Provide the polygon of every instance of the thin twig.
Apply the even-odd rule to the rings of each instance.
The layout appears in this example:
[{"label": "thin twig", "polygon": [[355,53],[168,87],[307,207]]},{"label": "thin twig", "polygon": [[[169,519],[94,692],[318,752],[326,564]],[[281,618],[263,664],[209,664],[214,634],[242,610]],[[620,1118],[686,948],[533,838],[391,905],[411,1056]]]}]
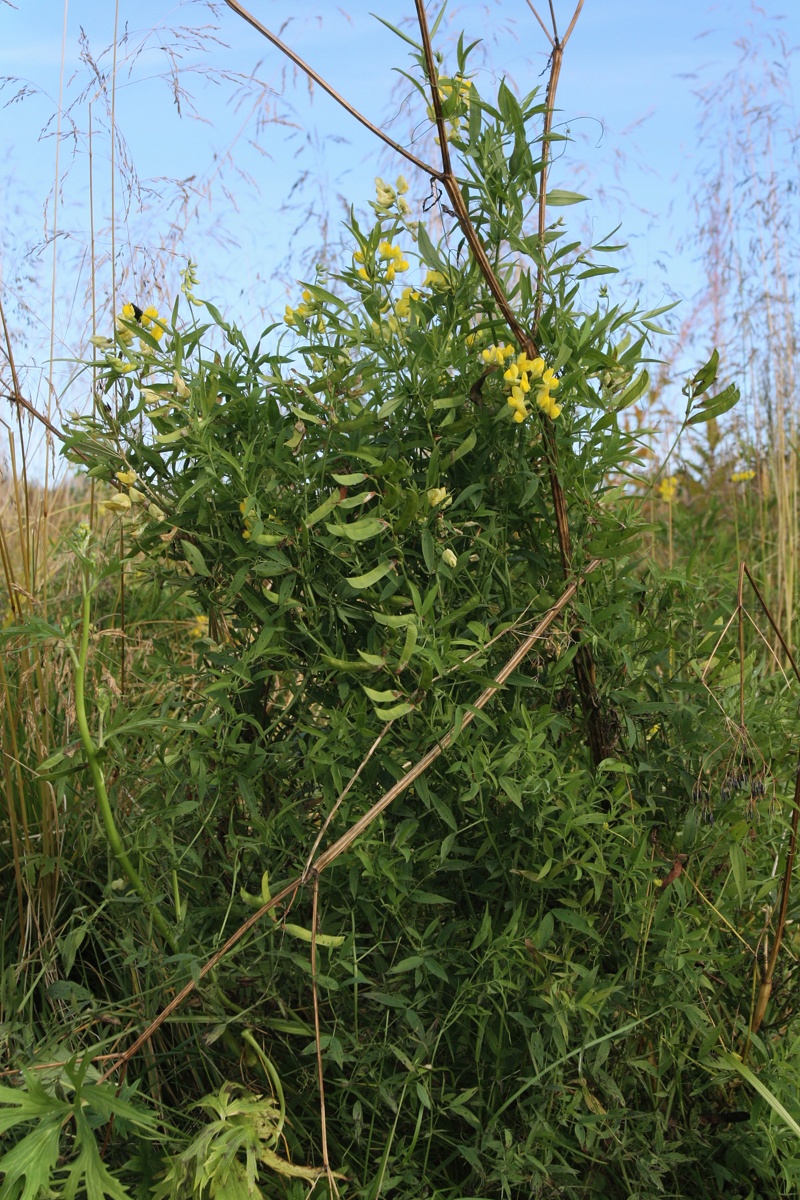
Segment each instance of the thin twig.
[{"label": "thin twig", "polygon": [[[790,840],[783,876],[780,905],[775,935],[770,955],[762,976],[750,1025],[750,1033],[757,1034],[761,1026],[771,994],[774,974],[784,932],[800,822],[800,762],[799,758],[796,772]],[[800,671],[788,646],[746,563],[742,561],[739,572],[740,605],[743,579],[746,575],[754,591],[761,607],[791,665],[796,678],[800,681]],[[743,661],[742,635],[740,632],[740,655]]]},{"label": "thin twig", "polygon": [[548,0],[552,24],[554,37],[556,44],[559,40],[555,12],[553,4],[553,0]]},{"label": "thin twig", "polygon": [[380,128],[373,123],[336,91],[330,84],[236,0],[225,0],[226,4],[238,15],[260,33],[283,53],[315,82],[353,117],[398,153],[435,179],[441,179],[440,173],[393,139]]},{"label": "thin twig", "polygon": [[526,1],[534,16],[538,22],[551,45],[553,45],[553,38],[531,0],[526,0]]},{"label": "thin twig", "polygon": [[745,722],[744,666],[744,612],[743,593],[745,564],[742,560],[739,567],[737,590],[738,636],[739,658],[739,721],[740,729],[744,730]]},{"label": "thin twig", "polygon": [[562,48],[565,48],[574,29],[584,4],[584,0],[578,0],[575,11],[562,42]]},{"label": "thin twig", "polygon": [[309,854],[304,871],[304,876],[308,875],[313,864],[314,857],[335,815],[342,803],[376,750],[394,723],[394,720],[388,722],[380,733],[338,797],[326,817],[321,827]]},{"label": "thin twig", "polygon": [[338,1197],[339,1193],[330,1164],[327,1139],[327,1127],[324,1085],[324,1077],[322,1056],[317,977],[317,943],[319,878],[315,876],[314,881],[312,898],[311,969],[316,1053],[320,1110],[320,1131],[323,1162],[329,1185],[329,1195]]},{"label": "thin twig", "polygon": [[800,670],[797,665],[793,655],[788,646],[773,617],[770,610],[748,568],[745,563],[744,568],[744,572],[750,583],[762,608],[779,642],[791,665],[796,678],[800,681]]}]

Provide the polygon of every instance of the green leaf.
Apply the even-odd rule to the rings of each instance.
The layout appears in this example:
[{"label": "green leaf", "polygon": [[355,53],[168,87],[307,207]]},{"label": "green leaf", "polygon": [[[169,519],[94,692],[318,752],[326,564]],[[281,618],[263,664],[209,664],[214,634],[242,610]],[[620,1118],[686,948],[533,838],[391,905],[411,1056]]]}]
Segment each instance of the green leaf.
[{"label": "green leaf", "polygon": [[729,848],[729,856],[740,904],[745,904],[747,891],[747,868],[746,859],[741,846],[738,842],[733,842]]},{"label": "green leaf", "polygon": [[339,474],[333,473],[332,478],[338,483],[343,486],[354,486],[366,480],[369,476],[366,473],[360,472],[345,474]]},{"label": "green leaf", "polygon": [[736,1072],[762,1096],[791,1132],[800,1138],[800,1125],[775,1095],[761,1080],[737,1055],[723,1051],[718,1053],[718,1059],[730,1069]]},{"label": "green leaf", "polygon": [[555,189],[547,192],[547,203],[551,206],[566,206],[582,202],[589,198],[581,194],[565,190]]},{"label": "green leaf", "polygon": [[456,462],[470,452],[475,446],[477,442],[477,432],[473,429],[459,446],[452,451],[450,458],[451,464]]},{"label": "green leaf", "polygon": [[446,264],[444,264],[432,242],[423,224],[421,222],[418,227],[418,246],[421,256],[428,267],[443,274],[445,278],[449,277],[449,272]]},{"label": "green leaf", "polygon": [[408,702],[404,702],[389,708],[375,708],[376,715],[383,721],[392,721],[409,713],[414,710],[414,705]]},{"label": "green leaf", "polygon": [[206,565],[204,557],[198,547],[194,543],[182,538],[181,543],[185,558],[197,574],[204,577],[210,577],[211,573]]},{"label": "green leaf", "polygon": [[[39,1195],[51,1193],[51,1177],[58,1163],[61,1126],[61,1120],[51,1118],[41,1123],[17,1142],[0,1160],[0,1175],[3,1179],[0,1196],[12,1195],[21,1200],[38,1200]],[[24,1179],[21,1191],[14,1186]]]},{"label": "green leaf", "polygon": [[730,384],[721,392],[703,401],[698,411],[694,412],[687,420],[687,425],[693,425],[709,421],[722,415],[734,407],[740,398],[739,388],[734,384]]}]

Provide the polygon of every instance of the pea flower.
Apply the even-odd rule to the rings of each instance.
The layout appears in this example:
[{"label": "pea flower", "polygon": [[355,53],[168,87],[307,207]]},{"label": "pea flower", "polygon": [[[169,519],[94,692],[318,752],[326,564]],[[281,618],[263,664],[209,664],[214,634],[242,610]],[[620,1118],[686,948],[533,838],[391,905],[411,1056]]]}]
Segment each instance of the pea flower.
[{"label": "pea flower", "polygon": [[453,551],[449,548],[447,548],[442,552],[441,559],[451,569],[456,567],[457,563],[457,557]]},{"label": "pea flower", "polygon": [[128,511],[131,507],[132,501],[127,493],[119,492],[100,503],[99,507],[99,511],[103,513],[110,513],[114,515],[119,515]]},{"label": "pea flower", "polygon": [[188,398],[191,394],[190,390],[180,375],[176,372],[173,373],[173,385],[179,398],[184,399]]},{"label": "pea flower", "polygon": [[536,396],[537,405],[551,420],[555,420],[560,414],[562,410],[552,397],[551,393],[559,388],[560,383],[551,368],[546,368],[541,375],[541,383]]},{"label": "pea flower", "polygon": [[670,475],[659,481],[658,490],[661,499],[668,503],[672,503],[680,485],[677,476]]},{"label": "pea flower", "polygon": [[190,639],[195,640],[208,636],[209,626],[209,620],[206,615],[196,614],[188,630]]},{"label": "pea flower", "polygon": [[395,315],[402,320],[406,320],[410,319],[411,313],[411,300],[418,300],[421,294],[410,287],[404,288],[401,296],[395,303]]},{"label": "pea flower", "polygon": [[495,365],[504,366],[506,359],[514,355],[514,347],[501,343],[498,345],[492,345],[486,348],[481,352],[481,356],[484,362],[488,365],[497,364]]},{"label": "pea flower", "polygon": [[435,507],[443,503],[447,498],[447,489],[444,487],[437,487],[435,488],[428,489],[427,496],[430,506]]},{"label": "pea flower", "polygon": [[142,326],[147,330],[156,341],[160,341],[164,334],[165,328],[156,308],[152,305],[147,307],[142,311],[140,319]]},{"label": "pea flower", "polygon": [[744,483],[749,482],[754,479],[756,474],[755,470],[750,469],[732,473],[730,480],[733,483]]}]

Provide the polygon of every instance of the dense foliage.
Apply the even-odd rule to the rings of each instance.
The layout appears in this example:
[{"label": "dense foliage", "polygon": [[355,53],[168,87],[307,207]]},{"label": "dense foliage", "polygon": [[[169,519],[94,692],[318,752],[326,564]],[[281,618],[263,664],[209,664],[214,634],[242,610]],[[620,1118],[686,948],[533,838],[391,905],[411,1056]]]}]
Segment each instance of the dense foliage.
[{"label": "dense foliage", "polygon": [[[444,206],[442,239],[408,217],[404,180],[378,186],[371,229],[351,221],[353,264],[304,283],[300,301],[253,346],[197,293],[191,266],[171,317],[127,305],[93,366],[99,398],[92,417],[72,420],[66,453],[90,478],[115,483],[104,510],[121,521],[102,534],[83,524],[63,546],[64,610],[10,623],[4,632],[6,712],[14,711],[42,654],[61,664],[62,691],[50,701],[47,752],[34,737],[13,752],[26,781],[10,783],[2,866],[9,886],[4,914],[3,1037],[13,1075],[0,1090],[2,1197],[72,1196],[300,1196],[334,1186],[349,1197],[790,1196],[797,1173],[794,958],[791,924],[764,1026],[751,1030],[759,971],[776,929],[796,763],[794,689],[753,623],[738,630],[736,580],[667,567],[630,480],[639,445],[621,416],[646,388],[647,337],[658,314],[622,311],[595,283],[613,246],[581,250],[558,221],[542,241],[532,232],[542,171],[539,97],[483,99],[460,69],[440,85],[465,208],[521,327],[535,330],[536,358],[515,344],[486,278]],[[303,872],[319,834],[328,846],[443,738],[443,753],[332,862],[259,920],[202,979],[201,965],[251,913]],[[600,561],[485,708],[475,705],[522,640],[595,557]],[[593,762],[575,659],[588,648],[607,755]],[[731,389],[709,401],[715,358],[687,386],[689,422],[715,418],[735,399]],[[189,981],[197,986],[119,1074],[113,1060]],[[558,486],[566,497],[572,558],[567,564],[552,510]],[[324,1076],[324,1127],[316,1055]]]}]

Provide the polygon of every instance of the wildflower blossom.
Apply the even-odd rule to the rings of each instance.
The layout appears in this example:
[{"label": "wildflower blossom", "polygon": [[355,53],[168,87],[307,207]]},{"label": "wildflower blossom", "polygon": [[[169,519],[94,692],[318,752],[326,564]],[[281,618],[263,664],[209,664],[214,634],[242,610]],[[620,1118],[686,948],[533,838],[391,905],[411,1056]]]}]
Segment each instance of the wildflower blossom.
[{"label": "wildflower blossom", "polygon": [[505,364],[505,360],[514,354],[514,347],[501,343],[498,345],[493,345],[488,347],[482,351],[481,356],[483,360],[486,364],[496,364],[502,366]]},{"label": "wildflower blossom", "polygon": [[395,315],[402,320],[408,320],[411,315],[411,300],[419,300],[421,294],[410,287],[403,288],[402,296],[396,301],[395,308]]},{"label": "wildflower blossom", "polygon": [[125,303],[120,312],[115,319],[115,327],[117,335],[119,341],[126,346],[130,345],[133,340],[134,334],[125,322],[136,322],[136,311],[135,306],[131,303]]},{"label": "wildflower blossom", "polygon": [[190,390],[180,375],[176,371],[173,374],[173,385],[179,398],[184,399],[188,398],[191,394]]},{"label": "wildflower blossom", "polygon": [[427,496],[430,506],[433,507],[444,503],[447,498],[447,489],[443,487],[434,488],[428,489]]},{"label": "wildflower blossom", "polygon": [[661,499],[668,503],[672,502],[678,490],[679,481],[676,475],[669,475],[660,481],[658,488],[658,492]]},{"label": "wildflower blossom", "polygon": [[155,306],[149,306],[142,311],[140,320],[142,325],[156,341],[160,341],[164,334],[165,330],[164,325]]},{"label": "wildflower blossom", "polygon": [[206,615],[197,614],[193,619],[192,623],[189,628],[189,637],[193,640],[207,637],[209,630],[209,619]]},{"label": "wildflower blossom", "polygon": [[526,398],[532,391],[532,385],[536,384],[535,398],[538,406],[546,416],[553,420],[560,415],[562,408],[551,395],[561,385],[552,368],[547,368],[543,359],[538,356],[532,359],[523,351],[515,354],[514,348],[502,343],[485,348],[480,355],[486,364],[504,367],[503,380],[511,386],[506,402],[512,408],[515,422],[522,423],[530,414]]},{"label": "wildflower blossom", "polygon": [[448,280],[442,272],[429,269],[426,274],[423,286],[435,290],[445,290],[450,286]]},{"label": "wildflower blossom", "polygon": [[100,503],[99,510],[102,513],[108,513],[115,515],[126,513],[131,507],[132,502],[128,494],[123,492],[118,492]]},{"label": "wildflower blossom", "polygon": [[[317,303],[309,289],[303,289],[302,294],[302,302],[294,309],[288,304],[285,309],[284,320],[287,325],[294,325],[298,320],[307,321],[315,315]],[[323,316],[318,316],[316,323],[317,329],[321,331],[325,328],[325,322]]]},{"label": "wildflower blossom", "polygon": [[754,479],[756,474],[755,470],[750,469],[732,473],[730,480],[733,483],[744,483],[749,482]]},{"label": "wildflower blossom", "polygon": [[[555,420],[560,414],[562,410],[552,397],[551,393],[559,388],[561,382],[556,378],[552,369],[548,368],[541,373],[541,383],[537,393],[536,400],[538,406],[551,420]],[[535,363],[542,362],[538,358]]]},{"label": "wildflower blossom", "polygon": [[457,563],[457,557],[451,549],[447,548],[442,552],[441,559],[451,569],[456,567]]}]

